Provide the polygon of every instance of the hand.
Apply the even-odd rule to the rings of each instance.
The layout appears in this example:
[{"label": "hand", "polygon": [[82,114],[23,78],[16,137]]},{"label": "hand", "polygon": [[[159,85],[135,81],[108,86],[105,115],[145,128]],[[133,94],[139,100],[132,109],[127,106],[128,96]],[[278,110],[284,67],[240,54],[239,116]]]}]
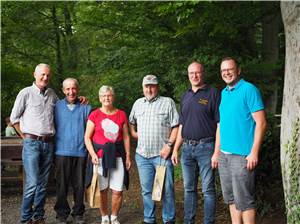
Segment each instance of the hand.
[{"label": "hand", "polygon": [[84,104],[85,105],[89,103],[88,99],[84,96],[79,96],[78,98],[80,102],[80,104]]},{"label": "hand", "polygon": [[178,157],[178,153],[177,150],[174,150],[171,157],[171,162],[172,160],[173,165],[178,165],[179,163]]},{"label": "hand", "polygon": [[214,169],[218,167],[218,161],[219,153],[217,153],[215,152],[212,157],[211,160],[211,165],[213,169]]},{"label": "hand", "polygon": [[95,154],[91,156],[91,160],[93,164],[98,165],[99,164],[99,160],[97,155]]},{"label": "hand", "polygon": [[160,156],[164,159],[166,160],[170,154],[171,153],[171,149],[166,143],[161,150],[160,152]]},{"label": "hand", "polygon": [[250,153],[246,158],[247,162],[247,168],[248,170],[252,170],[257,166],[258,162],[258,156],[259,155],[255,154]]},{"label": "hand", "polygon": [[131,161],[130,156],[126,156],[126,168],[128,171],[131,167]]}]

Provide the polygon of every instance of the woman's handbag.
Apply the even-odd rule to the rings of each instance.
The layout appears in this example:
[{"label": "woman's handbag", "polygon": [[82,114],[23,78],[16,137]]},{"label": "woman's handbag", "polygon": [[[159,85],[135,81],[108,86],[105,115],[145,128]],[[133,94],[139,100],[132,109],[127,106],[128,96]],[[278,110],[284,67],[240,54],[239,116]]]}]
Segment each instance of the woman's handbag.
[{"label": "woman's handbag", "polygon": [[163,192],[164,182],[166,170],[166,165],[165,167],[166,161],[167,160],[164,160],[164,164],[162,166],[161,162],[161,158],[160,160],[160,165],[156,166],[156,172],[153,186],[152,195],[152,200],[155,201],[161,201],[162,196]]},{"label": "woman's handbag", "polygon": [[100,208],[100,190],[98,176],[98,165],[93,165],[93,175],[92,180],[90,185],[86,190],[85,195],[85,199],[87,203],[88,203],[91,208]]}]

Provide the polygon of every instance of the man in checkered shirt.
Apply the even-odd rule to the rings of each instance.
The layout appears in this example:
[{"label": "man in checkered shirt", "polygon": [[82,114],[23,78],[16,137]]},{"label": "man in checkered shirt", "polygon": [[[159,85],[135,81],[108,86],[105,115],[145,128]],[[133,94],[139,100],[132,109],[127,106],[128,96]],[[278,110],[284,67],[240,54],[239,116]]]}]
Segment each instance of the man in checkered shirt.
[{"label": "man in checkered shirt", "polygon": [[161,164],[166,165],[166,173],[164,187],[163,201],[162,218],[164,223],[175,223],[175,209],[174,182],[174,169],[170,158],[176,137],[178,129],[179,116],[177,112],[175,103],[171,98],[167,97],[158,96],[159,88],[157,77],[153,75],[148,75],[143,78],[143,92],[145,97],[138,99],[133,106],[129,118],[130,128],[132,136],[139,141],[138,142],[135,157],[138,169],[144,205],[144,223],[156,223],[155,214],[155,204],[152,198],[152,191],[155,174],[155,167]]}]

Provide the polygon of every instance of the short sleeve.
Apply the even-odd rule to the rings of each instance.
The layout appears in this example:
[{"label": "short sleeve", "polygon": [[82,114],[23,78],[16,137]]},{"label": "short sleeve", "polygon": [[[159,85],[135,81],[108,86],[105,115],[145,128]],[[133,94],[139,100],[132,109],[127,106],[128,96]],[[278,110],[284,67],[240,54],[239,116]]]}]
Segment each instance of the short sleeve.
[{"label": "short sleeve", "polygon": [[132,109],[129,116],[129,123],[133,125],[136,125],[136,121],[135,110],[137,102],[136,101],[133,105]]},{"label": "short sleeve", "polygon": [[126,114],[125,111],[121,110],[120,109],[121,115],[121,119],[123,124],[127,124],[128,123],[128,119]]},{"label": "short sleeve", "polygon": [[92,111],[88,117],[88,121],[89,120],[93,123],[95,124],[96,122],[96,111]]},{"label": "short sleeve", "polygon": [[251,113],[253,113],[257,111],[265,109],[264,108],[264,106],[260,92],[257,87],[256,87],[253,85],[251,85],[246,93],[247,98],[247,102],[246,102],[249,109]]},{"label": "short sleeve", "polygon": [[173,127],[178,126],[179,122],[179,115],[177,111],[175,102],[170,98],[170,121],[171,127]]}]

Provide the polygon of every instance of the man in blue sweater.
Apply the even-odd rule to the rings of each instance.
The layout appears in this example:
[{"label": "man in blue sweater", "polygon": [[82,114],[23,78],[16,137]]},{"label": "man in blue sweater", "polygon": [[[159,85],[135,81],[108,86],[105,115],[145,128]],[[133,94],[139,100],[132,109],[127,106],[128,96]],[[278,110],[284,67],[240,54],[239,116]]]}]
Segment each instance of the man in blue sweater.
[{"label": "man in blue sweater", "polygon": [[[84,186],[86,162],[87,153],[84,142],[84,135],[87,118],[91,110],[91,105],[82,105],[78,100],[78,93],[79,89],[77,80],[72,78],[68,78],[63,81],[63,91],[66,97],[64,99],[57,102],[55,108],[55,117],[56,133],[55,138],[56,142],[55,151],[55,168],[56,182],[57,200],[54,208],[56,212],[57,223],[67,223],[67,219],[70,213],[73,217],[76,224],[85,224],[83,217],[85,207],[83,202],[84,196]],[[67,199],[69,183],[73,187],[74,205],[72,209],[72,214]]]}]

